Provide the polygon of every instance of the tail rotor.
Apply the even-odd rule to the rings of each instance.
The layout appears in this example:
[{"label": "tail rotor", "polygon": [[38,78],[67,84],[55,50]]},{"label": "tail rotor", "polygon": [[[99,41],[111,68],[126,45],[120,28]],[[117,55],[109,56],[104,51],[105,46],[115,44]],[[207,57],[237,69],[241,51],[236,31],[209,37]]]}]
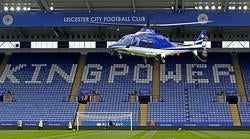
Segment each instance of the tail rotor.
[{"label": "tail rotor", "polygon": [[[207,31],[206,30],[202,30],[200,34],[195,42],[196,45],[201,45],[203,49],[202,52],[203,59],[204,57],[205,59],[208,55],[207,47],[206,46],[208,38],[207,33]],[[198,51],[196,50],[194,50],[193,53],[200,61],[205,62],[207,61],[205,60],[203,60],[200,56],[199,58]]]},{"label": "tail rotor", "polygon": [[208,55],[208,51],[206,46],[207,44],[208,38],[206,35],[203,40],[202,47],[203,47],[202,54],[203,57],[207,57]]}]

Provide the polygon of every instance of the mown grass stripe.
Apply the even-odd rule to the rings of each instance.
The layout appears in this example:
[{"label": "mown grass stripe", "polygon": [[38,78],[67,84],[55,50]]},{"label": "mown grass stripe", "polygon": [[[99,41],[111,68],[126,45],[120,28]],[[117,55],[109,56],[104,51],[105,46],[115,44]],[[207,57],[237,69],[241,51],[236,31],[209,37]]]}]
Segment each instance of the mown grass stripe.
[{"label": "mown grass stripe", "polygon": [[85,134],[92,133],[95,131],[88,131],[84,132],[80,131],[72,131],[72,132],[65,134],[57,135],[53,135],[45,137],[35,138],[36,139],[52,139],[56,138],[71,137],[76,135]]},{"label": "mown grass stripe", "polygon": [[187,131],[198,137],[205,138],[209,138],[211,137],[207,135],[209,134],[205,134],[201,132],[197,131]]},{"label": "mown grass stripe", "polygon": [[[83,132],[79,134],[76,134],[72,136],[63,137],[63,138],[60,137],[60,139],[69,139],[79,138],[83,138],[88,137],[90,139],[96,139],[88,136],[96,135],[101,134],[102,134],[106,131],[101,131],[97,130],[99,131],[87,132],[89,133]],[[98,136],[101,138],[103,138],[103,136],[101,135]]]},{"label": "mown grass stripe", "polygon": [[[135,132],[137,133],[133,135],[128,138],[129,139],[140,139],[143,135],[147,133],[148,131],[141,130],[143,131],[141,132],[137,132],[139,133]],[[133,133],[132,132],[132,134],[133,134]]]},{"label": "mown grass stripe", "polygon": [[141,139],[152,139],[155,134],[157,131],[153,130],[155,131],[150,131],[143,136],[142,137]]},{"label": "mown grass stripe", "polygon": [[4,130],[5,131],[0,131],[0,138],[3,139],[79,139],[85,139],[83,138],[90,139],[250,139],[250,132],[248,131],[208,131],[202,130],[198,131],[194,130],[193,131],[189,130],[180,131],[172,130],[135,130],[131,132],[127,130],[82,130],[78,131],[54,130],[45,130],[41,131],[35,130],[32,131],[28,130],[19,131],[13,130],[8,131]]}]

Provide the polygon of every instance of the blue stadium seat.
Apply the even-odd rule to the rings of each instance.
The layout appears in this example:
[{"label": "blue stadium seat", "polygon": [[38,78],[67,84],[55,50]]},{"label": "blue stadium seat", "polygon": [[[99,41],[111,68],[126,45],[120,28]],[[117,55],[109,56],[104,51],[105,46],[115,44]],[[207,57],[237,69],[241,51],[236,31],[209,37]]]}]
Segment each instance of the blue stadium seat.
[{"label": "blue stadium seat", "polygon": [[[250,97],[250,74],[249,59],[250,57],[248,53],[244,54],[244,53],[240,54],[239,53],[239,58],[241,69],[241,71],[243,78],[244,85],[247,96],[247,100],[249,101],[250,100],[249,95]],[[250,126],[250,110],[249,112],[250,107],[250,103],[248,102],[240,102],[242,103],[238,103],[238,107],[241,120],[242,127],[243,126]]]},{"label": "blue stadium seat", "polygon": [[151,60],[148,61],[148,64],[144,64],[144,60],[141,58],[130,56],[123,56],[122,60],[117,57],[107,54],[99,53],[91,53],[87,55],[87,64],[85,67],[85,71],[83,81],[80,88],[91,90],[101,94],[101,102],[97,103],[89,103],[86,112],[99,112],[99,111],[103,112],[107,111],[112,112],[118,111],[119,112],[133,112],[134,121],[138,122],[139,105],[138,102],[133,103],[128,101],[129,94],[135,90],[146,89],[151,90],[152,76],[152,69]]},{"label": "blue stadium seat", "polygon": [[153,102],[149,103],[148,120],[149,124],[151,120],[155,121],[157,126],[200,126],[232,126],[232,122],[228,103],[221,103],[215,102],[215,98],[218,93],[222,90],[226,90],[228,88],[236,88],[234,74],[233,69],[231,63],[231,59],[230,54],[210,54],[206,63],[201,63],[191,55],[187,54],[177,57],[167,57],[167,62],[161,66],[161,75],[160,94],[161,102]]},{"label": "blue stadium seat", "polygon": [[[16,124],[16,120],[23,120],[25,124],[36,123],[32,125],[34,125],[41,119],[45,121],[46,125],[67,125],[68,122],[74,120],[77,107],[77,102],[65,102],[69,97],[71,89],[72,83],[72,78],[74,78],[75,72],[76,67],[79,59],[79,54],[38,54],[29,53],[25,54],[13,54],[10,58],[7,67],[10,70],[14,71],[12,75],[5,78],[2,77],[0,85],[1,89],[9,90],[13,93],[15,98],[15,102],[8,102],[0,103],[0,125],[7,121],[14,121],[11,123]],[[38,64],[42,65],[39,72],[38,68]],[[4,74],[9,74],[6,68]],[[73,77],[68,76],[72,75]]]}]

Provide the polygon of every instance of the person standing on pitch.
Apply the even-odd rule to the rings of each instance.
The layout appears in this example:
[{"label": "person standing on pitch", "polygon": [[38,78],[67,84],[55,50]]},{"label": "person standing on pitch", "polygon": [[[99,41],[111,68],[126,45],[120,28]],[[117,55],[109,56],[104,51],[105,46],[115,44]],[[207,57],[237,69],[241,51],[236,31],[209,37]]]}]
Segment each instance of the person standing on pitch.
[{"label": "person standing on pitch", "polygon": [[70,121],[68,124],[68,130],[72,130],[72,123]]},{"label": "person standing on pitch", "polygon": [[17,122],[18,130],[22,130],[22,120],[18,120]]},{"label": "person standing on pitch", "polygon": [[40,130],[43,130],[43,122],[40,118],[38,125],[38,129]]}]

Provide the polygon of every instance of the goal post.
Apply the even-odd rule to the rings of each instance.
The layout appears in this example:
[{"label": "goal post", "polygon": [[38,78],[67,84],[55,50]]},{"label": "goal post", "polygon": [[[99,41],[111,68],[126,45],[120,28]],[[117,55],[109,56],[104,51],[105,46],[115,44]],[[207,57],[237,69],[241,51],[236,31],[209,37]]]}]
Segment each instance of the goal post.
[{"label": "goal post", "polygon": [[133,128],[133,116],[132,112],[77,112],[76,121],[77,130],[79,130],[79,127],[82,126],[86,126],[107,127],[113,126],[116,127],[129,127],[132,132]]}]

